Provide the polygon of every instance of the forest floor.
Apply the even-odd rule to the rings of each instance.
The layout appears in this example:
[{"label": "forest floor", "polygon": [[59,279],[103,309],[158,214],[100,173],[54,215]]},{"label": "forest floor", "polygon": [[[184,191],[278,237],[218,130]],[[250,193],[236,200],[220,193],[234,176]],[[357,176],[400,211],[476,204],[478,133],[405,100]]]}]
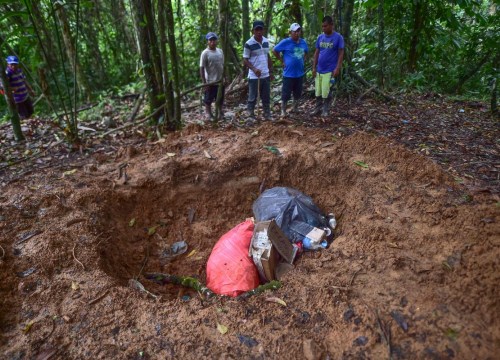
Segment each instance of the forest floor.
[{"label": "forest floor", "polygon": [[[359,102],[338,99],[328,119],[308,116],[313,101],[304,101],[299,112],[286,119],[243,126],[242,106],[232,102],[227,109],[228,118],[216,126],[201,123],[198,109],[186,114],[187,127],[160,139],[148,140],[145,127],[129,128],[101,137],[106,128],[99,122],[84,123],[82,148],[72,151],[63,144],[49,121],[37,118],[22,123],[28,141],[15,145],[9,124],[0,126],[0,168],[0,357],[6,359],[143,359],[186,358],[381,359],[494,359],[500,352],[500,327],[499,126],[482,103],[453,101],[432,94],[400,97],[394,105],[367,98]],[[303,253],[282,279],[282,287],[244,300],[224,297],[203,298],[193,290],[175,285],[159,285],[144,278],[144,273],[155,272],[195,276],[205,283],[207,259],[219,237],[252,215],[252,205],[262,190],[276,186],[292,187],[310,196],[325,213],[335,212],[338,225],[333,243],[327,250]],[[162,256],[172,243],[185,239],[189,251],[168,262]],[[105,111],[121,126],[133,106],[131,101]],[[130,285],[137,278],[153,296]]]}]

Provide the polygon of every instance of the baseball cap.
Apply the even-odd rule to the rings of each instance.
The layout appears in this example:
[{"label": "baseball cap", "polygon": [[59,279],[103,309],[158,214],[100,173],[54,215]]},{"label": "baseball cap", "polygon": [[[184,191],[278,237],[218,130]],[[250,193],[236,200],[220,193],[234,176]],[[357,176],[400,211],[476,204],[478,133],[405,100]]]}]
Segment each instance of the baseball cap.
[{"label": "baseball cap", "polygon": [[205,37],[206,37],[207,40],[209,40],[213,38],[215,38],[217,41],[218,37],[214,32],[210,32],[208,33],[207,33]]},{"label": "baseball cap", "polygon": [[301,28],[300,24],[296,23],[293,23],[290,27],[290,29],[288,30],[292,31],[296,31],[300,29],[301,29]]},{"label": "baseball cap", "polygon": [[19,62],[19,60],[17,56],[15,56],[11,55],[6,58],[6,62],[9,64],[18,64]]},{"label": "baseball cap", "polygon": [[253,26],[252,29],[254,30],[259,27],[264,28],[264,22],[261,20],[257,20],[253,22]]}]

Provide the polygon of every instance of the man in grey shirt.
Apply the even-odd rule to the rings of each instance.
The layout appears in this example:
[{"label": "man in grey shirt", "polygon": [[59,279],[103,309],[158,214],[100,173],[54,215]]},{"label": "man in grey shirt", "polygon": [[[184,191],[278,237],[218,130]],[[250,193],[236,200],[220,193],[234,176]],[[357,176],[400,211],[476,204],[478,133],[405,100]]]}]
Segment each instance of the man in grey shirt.
[{"label": "man in grey shirt", "polygon": [[[200,75],[203,83],[208,84],[223,80],[224,62],[224,56],[222,50],[216,47],[218,38],[216,34],[210,31],[206,36],[207,42],[207,48],[201,53],[200,62]],[[213,85],[206,85],[204,94],[205,114],[206,120],[211,120],[214,118],[211,111],[211,105],[217,98],[219,84]],[[222,83],[222,96],[220,100],[220,118],[222,118],[222,107],[224,96],[224,87]]]}]

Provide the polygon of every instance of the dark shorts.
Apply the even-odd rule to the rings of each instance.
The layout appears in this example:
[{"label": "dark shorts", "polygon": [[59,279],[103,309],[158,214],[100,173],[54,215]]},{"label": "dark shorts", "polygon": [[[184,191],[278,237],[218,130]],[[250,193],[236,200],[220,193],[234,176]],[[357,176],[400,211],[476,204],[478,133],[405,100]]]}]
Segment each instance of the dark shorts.
[{"label": "dark shorts", "polygon": [[18,113],[21,119],[25,119],[29,118],[33,114],[34,110],[32,102],[30,98],[28,97],[24,102],[18,103],[16,105]]},{"label": "dark shorts", "polygon": [[[217,96],[219,85],[211,85],[205,90],[204,95],[204,97],[203,102],[208,105],[211,105],[217,98]],[[226,87],[222,86],[222,89],[221,106],[224,102],[224,98],[225,88]]]},{"label": "dark shorts", "polygon": [[282,94],[282,101],[287,102],[291,97],[292,93],[293,93],[293,97],[296,101],[297,100],[302,96],[303,84],[303,77],[297,78],[283,77]]}]

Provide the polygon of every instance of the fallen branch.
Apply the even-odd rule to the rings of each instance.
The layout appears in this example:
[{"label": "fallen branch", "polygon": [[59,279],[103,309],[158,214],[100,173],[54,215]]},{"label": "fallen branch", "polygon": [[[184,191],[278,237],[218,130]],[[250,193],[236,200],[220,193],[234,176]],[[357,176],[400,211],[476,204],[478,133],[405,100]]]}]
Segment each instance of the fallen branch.
[{"label": "fallen branch", "polygon": [[0,260],[4,260],[3,259],[5,255],[5,251],[1,245],[0,244],[0,248],[2,251],[2,257],[1,255]]},{"label": "fallen branch", "polygon": [[151,280],[161,285],[171,284],[180,285],[191,288],[197,291],[203,295],[207,298],[211,298],[215,295],[212,291],[205,286],[200,283],[199,280],[192,277],[186,276],[177,276],[164,273],[149,273],[145,274],[145,279]]},{"label": "fallen branch", "polygon": [[137,122],[129,123],[106,132],[100,135],[100,137],[103,137],[117,131],[119,131],[123,129],[137,125],[139,125],[145,122],[153,117],[166,107],[166,104],[163,104],[154,111],[154,112],[142,119]]},{"label": "fallen branch", "polygon": [[358,104],[362,99],[362,98],[366,96],[369,93],[375,90],[376,86],[375,85],[371,87],[367,90],[367,91],[360,95],[356,101]]},{"label": "fallen branch", "polygon": [[146,86],[141,92],[139,96],[136,100],[133,111],[132,112],[128,119],[128,122],[133,122],[135,118],[144,99],[145,96]]},{"label": "fallen branch", "polygon": [[187,90],[186,90],[180,94],[181,97],[186,95],[190,93],[191,92],[204,87],[207,86],[216,85],[221,83],[221,80],[218,81],[204,84],[202,84],[198,85]]},{"label": "fallen branch", "polygon": [[373,91],[378,94],[385,98],[385,99],[389,101],[393,102],[397,101],[395,99],[371,84],[358,74],[351,68],[349,70],[349,74],[365,86],[369,88],[373,88],[372,92]]}]

